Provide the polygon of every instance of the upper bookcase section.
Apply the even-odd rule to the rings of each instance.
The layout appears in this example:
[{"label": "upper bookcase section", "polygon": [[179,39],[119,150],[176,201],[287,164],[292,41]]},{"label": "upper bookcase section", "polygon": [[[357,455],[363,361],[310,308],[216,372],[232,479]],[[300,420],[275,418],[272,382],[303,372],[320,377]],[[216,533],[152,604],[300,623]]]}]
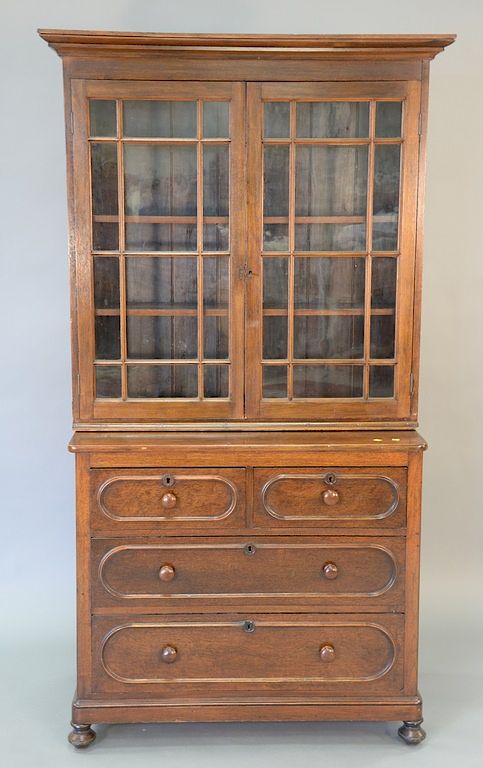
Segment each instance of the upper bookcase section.
[{"label": "upper bookcase section", "polygon": [[64,60],[72,290],[73,406],[76,429],[362,428],[413,428],[417,423],[422,237],[422,206],[429,60],[454,40],[454,36],[175,35],[42,30],[40,34]]}]

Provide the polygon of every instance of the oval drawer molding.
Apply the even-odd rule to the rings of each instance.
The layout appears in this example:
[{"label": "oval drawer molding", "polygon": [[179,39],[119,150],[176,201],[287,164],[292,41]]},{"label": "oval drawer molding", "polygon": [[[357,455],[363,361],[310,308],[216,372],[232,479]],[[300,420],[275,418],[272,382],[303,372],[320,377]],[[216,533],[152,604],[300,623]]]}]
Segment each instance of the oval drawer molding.
[{"label": "oval drawer molding", "polygon": [[[130,685],[217,683],[369,683],[384,677],[392,668],[397,657],[396,642],[387,628],[373,621],[339,619],[333,617],[314,620],[257,619],[255,632],[244,631],[246,620],[156,621],[130,622],[113,627],[102,639],[99,650],[101,665],[107,675],[117,682]],[[176,649],[176,663],[167,665],[163,660],[163,650],[167,647]],[[325,663],[320,650],[329,646],[333,649],[331,664]]]},{"label": "oval drawer molding", "polygon": [[256,476],[258,503],[255,512],[257,521],[261,522],[267,516],[280,523],[296,524],[324,523],[329,524],[390,525],[403,524],[405,520],[405,471],[393,468],[361,472],[351,468],[334,470],[335,482],[327,483],[326,475],[311,468],[307,470],[257,470]]},{"label": "oval drawer molding", "polygon": [[218,522],[228,519],[240,503],[243,511],[244,481],[244,472],[240,470],[191,471],[187,470],[170,471],[171,484],[168,492],[163,482],[166,472],[148,471],[118,472],[105,477],[106,473],[99,473],[96,477],[99,482],[95,493],[98,508],[103,517],[115,522],[142,523]]},{"label": "oval drawer molding", "polygon": [[[93,543],[97,574],[93,572],[93,584],[97,583],[118,600],[166,600],[193,598],[247,598],[300,597],[339,599],[350,598],[379,598],[395,585],[404,561],[404,541],[401,537],[390,542],[374,539],[362,542],[315,543],[291,541],[256,540],[253,554],[247,558],[245,541],[169,543],[149,543],[135,544],[101,540]],[[170,579],[160,580],[160,568],[168,569],[168,562]],[[98,588],[98,602],[102,603],[102,594]],[[401,599],[401,583],[396,598]]]}]

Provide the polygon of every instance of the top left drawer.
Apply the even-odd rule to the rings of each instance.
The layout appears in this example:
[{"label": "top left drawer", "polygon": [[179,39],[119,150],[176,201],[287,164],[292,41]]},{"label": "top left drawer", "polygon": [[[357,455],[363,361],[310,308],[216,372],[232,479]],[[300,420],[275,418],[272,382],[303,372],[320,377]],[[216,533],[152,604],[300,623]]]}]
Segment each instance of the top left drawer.
[{"label": "top left drawer", "polygon": [[115,533],[136,532],[179,532],[184,529],[202,529],[206,531],[220,527],[224,529],[245,528],[245,469],[196,469],[154,468],[156,469],[141,469],[91,470],[91,526],[94,531]]}]

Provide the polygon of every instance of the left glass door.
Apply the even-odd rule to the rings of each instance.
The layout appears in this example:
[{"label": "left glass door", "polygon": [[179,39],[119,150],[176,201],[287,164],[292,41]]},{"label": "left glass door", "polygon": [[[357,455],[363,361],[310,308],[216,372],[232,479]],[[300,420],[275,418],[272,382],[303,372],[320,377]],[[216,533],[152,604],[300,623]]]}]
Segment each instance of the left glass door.
[{"label": "left glass door", "polygon": [[74,196],[76,219],[76,268],[80,403],[80,420],[166,421],[237,418],[243,416],[243,332],[244,194],[244,83],[139,83],[78,81],[73,92],[74,138]]}]

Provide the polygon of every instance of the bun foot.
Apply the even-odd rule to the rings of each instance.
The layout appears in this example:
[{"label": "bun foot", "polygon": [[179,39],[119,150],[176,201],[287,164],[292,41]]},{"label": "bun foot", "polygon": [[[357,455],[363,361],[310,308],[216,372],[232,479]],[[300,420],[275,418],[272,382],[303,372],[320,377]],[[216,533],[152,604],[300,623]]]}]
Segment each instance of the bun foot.
[{"label": "bun foot", "polygon": [[398,734],[403,741],[410,745],[416,745],[421,743],[426,738],[426,733],[421,726],[423,719],[416,721],[403,721],[403,725],[398,729]]},{"label": "bun foot", "polygon": [[94,732],[89,724],[81,725],[71,723],[72,729],[68,736],[68,741],[77,749],[88,747],[96,738],[96,733]]}]

